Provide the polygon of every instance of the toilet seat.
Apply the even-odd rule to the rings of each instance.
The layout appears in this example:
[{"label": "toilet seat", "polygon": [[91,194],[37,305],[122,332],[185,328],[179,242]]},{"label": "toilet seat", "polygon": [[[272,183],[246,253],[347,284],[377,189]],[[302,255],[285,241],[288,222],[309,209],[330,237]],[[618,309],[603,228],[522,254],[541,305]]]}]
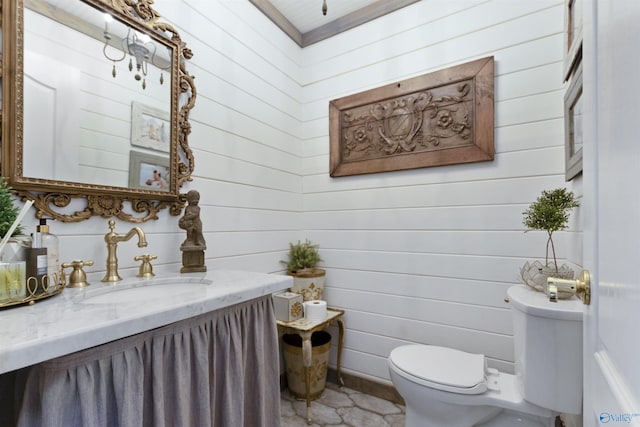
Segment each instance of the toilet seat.
[{"label": "toilet seat", "polygon": [[485,356],[481,354],[473,354],[445,347],[422,345],[408,345],[396,348],[391,352],[389,359],[396,367],[407,375],[412,377],[414,381],[428,387],[444,391],[461,394],[480,394],[486,392],[488,388],[487,381]]},{"label": "toilet seat", "polygon": [[[477,386],[477,390],[485,389],[485,392],[475,391],[473,386],[464,388],[448,386],[424,379],[416,375],[414,371],[416,366],[429,365],[434,369],[450,369],[465,366],[464,372],[473,362],[467,364],[467,360],[475,360],[475,375],[477,379],[477,359],[482,360],[484,366],[484,357],[441,347],[442,350],[427,350],[431,346],[416,344],[398,347],[393,350],[388,359],[391,376],[397,388],[411,387],[416,386],[412,392],[424,399],[433,400],[450,404],[466,406],[491,406],[526,414],[546,418],[553,417],[553,412],[549,409],[538,406],[525,400],[519,390],[518,379],[516,375],[500,372],[495,369],[489,368],[484,369],[483,382]],[[440,367],[430,358],[432,353],[446,358],[444,363],[440,363]],[[411,362],[402,357],[406,353],[419,357]],[[462,365],[456,365],[460,360],[464,361]],[[453,363],[456,356],[461,358]],[[406,401],[408,396],[403,395]]]}]

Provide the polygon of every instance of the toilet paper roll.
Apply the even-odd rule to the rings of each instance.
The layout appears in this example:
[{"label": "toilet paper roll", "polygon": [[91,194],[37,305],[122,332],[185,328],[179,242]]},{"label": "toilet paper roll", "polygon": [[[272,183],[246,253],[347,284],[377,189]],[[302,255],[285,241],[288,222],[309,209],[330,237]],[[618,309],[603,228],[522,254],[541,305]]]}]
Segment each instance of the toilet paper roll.
[{"label": "toilet paper roll", "polygon": [[327,315],[327,306],[326,301],[320,300],[312,300],[303,303],[304,309],[304,316],[307,321],[322,321],[326,319]]}]

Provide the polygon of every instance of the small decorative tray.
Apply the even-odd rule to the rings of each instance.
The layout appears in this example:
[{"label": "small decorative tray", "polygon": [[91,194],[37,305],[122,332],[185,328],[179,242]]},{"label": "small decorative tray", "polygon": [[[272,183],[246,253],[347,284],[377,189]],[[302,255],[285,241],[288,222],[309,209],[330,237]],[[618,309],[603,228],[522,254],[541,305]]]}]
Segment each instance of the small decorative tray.
[{"label": "small decorative tray", "polygon": [[[57,295],[63,291],[66,285],[64,275],[57,273],[47,275],[43,276],[39,284],[37,277],[28,277],[25,281],[11,280],[7,280],[8,276],[5,276],[5,280],[0,280],[0,285],[4,285],[4,289],[0,289],[0,309],[8,307],[27,304],[32,305],[37,301]],[[23,282],[26,286],[22,289]]]}]

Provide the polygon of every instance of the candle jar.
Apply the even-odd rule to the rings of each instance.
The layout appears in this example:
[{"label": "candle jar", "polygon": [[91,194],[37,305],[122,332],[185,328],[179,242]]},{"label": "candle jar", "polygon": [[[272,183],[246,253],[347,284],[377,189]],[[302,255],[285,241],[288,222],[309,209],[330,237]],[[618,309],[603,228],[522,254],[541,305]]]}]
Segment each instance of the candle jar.
[{"label": "candle jar", "polygon": [[15,301],[21,300],[26,297],[26,285],[25,278],[26,266],[24,261],[18,262],[4,262],[0,263],[0,303]]}]

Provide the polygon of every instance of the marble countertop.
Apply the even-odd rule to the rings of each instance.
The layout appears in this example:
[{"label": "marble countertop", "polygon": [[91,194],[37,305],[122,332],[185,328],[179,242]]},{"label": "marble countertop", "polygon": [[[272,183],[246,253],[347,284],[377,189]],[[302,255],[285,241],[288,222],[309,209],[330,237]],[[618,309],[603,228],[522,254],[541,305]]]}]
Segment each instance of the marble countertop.
[{"label": "marble countertop", "polygon": [[291,276],[227,270],[214,270],[203,273],[180,274],[176,271],[156,272],[156,276],[150,279],[127,278],[114,284],[102,283],[99,277],[89,277],[90,286],[78,289],[68,288],[58,295],[40,301],[33,305],[14,307],[0,311],[0,373],[4,373],[165,325],[283,290],[292,286]]}]

